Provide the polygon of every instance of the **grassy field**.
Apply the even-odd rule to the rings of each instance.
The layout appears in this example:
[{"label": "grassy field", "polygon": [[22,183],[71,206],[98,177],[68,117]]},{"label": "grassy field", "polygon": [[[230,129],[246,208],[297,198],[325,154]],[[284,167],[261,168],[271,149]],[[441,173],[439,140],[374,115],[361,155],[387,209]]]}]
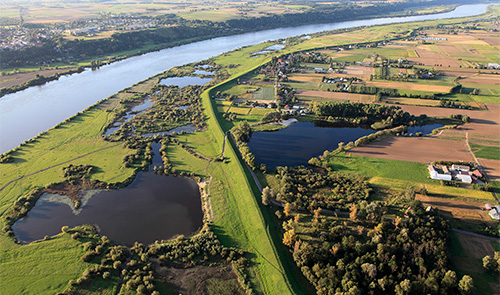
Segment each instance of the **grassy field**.
[{"label": "grassy field", "polygon": [[79,259],[85,251],[79,242],[72,240],[69,234],[61,234],[48,240],[33,243],[29,245],[21,246],[14,243],[11,239],[6,237],[2,234],[0,237],[0,262],[0,289],[2,294],[43,294],[52,295],[62,291],[67,287],[68,281],[79,277],[88,265]]},{"label": "grassy field", "polygon": [[[88,164],[97,167],[96,171],[90,178],[106,182],[121,182],[133,174],[134,169],[122,167],[122,158],[131,152],[119,144],[105,141],[100,135],[111,119],[111,113],[96,108],[92,109],[79,115],[68,122],[63,124],[56,128],[52,129],[32,142],[23,146],[11,154],[14,158],[14,162],[0,164],[0,187],[6,186],[4,190],[0,192],[0,213],[4,212],[16,198],[25,194],[33,188],[63,181],[62,168],[69,165]],[[22,176],[26,177],[8,185],[8,183]],[[47,168],[57,165],[56,167],[47,169]],[[32,172],[37,174],[29,176]]]},{"label": "grassy field", "polygon": [[440,185],[439,181],[433,180],[428,177],[427,165],[422,163],[364,157],[356,156],[351,156],[341,153],[328,158],[329,165],[336,171],[359,174],[367,176],[371,184],[378,186],[398,189],[403,190],[412,185],[417,190],[425,186],[428,191],[429,195],[445,197],[455,197],[462,200],[477,202],[494,201],[494,198],[491,193],[482,191]]},{"label": "grassy field", "polygon": [[429,196],[434,196],[448,198],[455,198],[458,200],[469,201],[482,204],[486,202],[495,202],[495,199],[492,194],[488,192],[463,188],[447,186],[442,186],[439,184],[429,184],[416,181],[405,181],[397,179],[378,177],[373,177],[368,181],[372,184],[378,186],[403,190],[410,186],[412,186],[418,190],[425,185]]},{"label": "grassy field", "polygon": [[494,294],[490,285],[490,283],[498,284],[498,278],[486,272],[482,267],[482,260],[478,257],[474,257],[470,252],[476,250],[470,247],[469,243],[464,246],[456,233],[452,231],[449,232],[450,242],[451,265],[453,270],[457,272],[457,277],[462,277],[465,273],[473,277],[476,294]]},{"label": "grassy field", "polygon": [[486,146],[482,145],[470,144],[472,150],[473,148],[473,151],[476,157],[480,158],[496,160],[500,160],[500,147],[496,146]]}]

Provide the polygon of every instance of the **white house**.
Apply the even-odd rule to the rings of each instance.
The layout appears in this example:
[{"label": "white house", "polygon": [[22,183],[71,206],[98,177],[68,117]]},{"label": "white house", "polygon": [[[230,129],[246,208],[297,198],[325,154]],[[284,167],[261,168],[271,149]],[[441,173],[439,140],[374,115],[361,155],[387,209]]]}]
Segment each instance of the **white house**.
[{"label": "white house", "polygon": [[462,165],[459,165],[453,164],[452,167],[453,170],[463,171],[464,172],[468,172],[470,169],[470,167]]},{"label": "white house", "polygon": [[437,169],[432,165],[429,165],[428,168],[430,175],[431,179],[443,180],[450,181],[452,180],[452,176],[451,173],[447,172],[443,172]]},{"label": "white house", "polygon": [[457,180],[459,180],[465,183],[472,183],[472,177],[466,172],[461,171],[455,176]]}]

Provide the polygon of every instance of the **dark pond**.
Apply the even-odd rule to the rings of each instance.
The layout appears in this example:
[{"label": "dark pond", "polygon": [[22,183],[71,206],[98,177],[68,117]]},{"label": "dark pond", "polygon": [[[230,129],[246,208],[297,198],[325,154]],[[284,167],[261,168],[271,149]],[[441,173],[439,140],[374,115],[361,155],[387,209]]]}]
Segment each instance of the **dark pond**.
[{"label": "dark pond", "polygon": [[[123,189],[106,191],[102,190],[87,191],[80,208],[75,210],[69,198],[65,196],[46,194],[42,195],[34,207],[25,217],[14,224],[13,229],[17,239],[22,243],[26,243],[59,233],[64,225],[72,227],[84,224],[92,224],[99,230],[100,234],[108,236],[114,242],[130,246],[136,241],[146,244],[152,243],[156,240],[168,239],[180,234],[188,236],[196,232],[202,225],[203,214],[202,210],[199,190],[196,182],[188,178],[158,175],[153,172],[140,172],[132,184]],[[161,165],[161,160],[157,153],[160,144],[155,144],[153,148],[155,155],[153,165]]]},{"label": "dark pond", "polygon": [[445,125],[437,124],[427,124],[429,125],[416,126],[408,127],[408,134],[412,133],[414,135],[419,132],[422,132],[423,135],[427,135],[431,133],[435,129],[443,127]]},{"label": "dark pond", "polygon": [[213,79],[211,78],[203,78],[195,76],[186,76],[182,77],[171,77],[160,80],[160,84],[168,86],[177,86],[180,88],[190,85],[203,85],[211,81]]},{"label": "dark pond", "polygon": [[358,138],[377,132],[370,129],[343,127],[325,128],[327,127],[316,127],[312,122],[300,122],[292,124],[287,128],[272,132],[259,132],[253,133],[250,141],[248,144],[258,163],[265,163],[270,170],[274,170],[276,166],[290,166],[307,165],[309,159],[321,155],[326,150],[335,150],[340,142],[346,143],[357,140]]}]

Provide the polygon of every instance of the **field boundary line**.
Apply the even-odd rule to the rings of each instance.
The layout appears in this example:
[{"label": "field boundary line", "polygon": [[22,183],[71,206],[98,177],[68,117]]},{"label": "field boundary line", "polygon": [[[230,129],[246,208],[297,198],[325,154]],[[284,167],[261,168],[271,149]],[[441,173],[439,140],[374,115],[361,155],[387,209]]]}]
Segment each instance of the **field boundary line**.
[{"label": "field boundary line", "polygon": [[85,154],[71,159],[52,166],[45,168],[39,170],[12,180],[5,185],[1,188],[0,187],[0,192],[1,192],[10,185],[20,180],[33,175],[40,173],[59,166],[66,164],[75,160],[80,159],[87,156],[101,151],[119,146],[122,143],[108,147],[104,148],[91,152]]}]

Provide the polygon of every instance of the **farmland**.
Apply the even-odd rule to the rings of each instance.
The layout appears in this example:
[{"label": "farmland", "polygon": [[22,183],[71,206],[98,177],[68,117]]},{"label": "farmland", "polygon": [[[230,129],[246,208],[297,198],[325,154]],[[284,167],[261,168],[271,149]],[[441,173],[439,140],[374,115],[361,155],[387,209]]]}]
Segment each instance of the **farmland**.
[{"label": "farmland", "polygon": [[[270,45],[266,43],[229,52],[210,60],[223,74],[224,80],[218,80],[205,89],[199,98],[205,124],[203,130],[193,133],[172,135],[165,147],[167,160],[180,175],[191,173],[208,181],[207,192],[213,212],[208,225],[224,247],[234,247],[242,258],[232,263],[243,265],[244,280],[239,276],[240,284],[236,284],[233,272],[225,268],[223,258],[213,269],[209,258],[202,258],[204,265],[191,268],[194,262],[185,257],[160,271],[169,275],[156,286],[164,292],[176,292],[168,285],[175,280],[181,288],[189,289],[191,277],[195,285],[220,269],[224,268],[220,277],[209,277],[212,293],[221,293],[221,279],[232,279],[231,288],[239,290],[242,281],[257,294],[312,294],[311,278],[305,270],[321,271],[320,267],[297,268],[290,253],[305,249],[301,242],[332,242],[324,252],[335,257],[335,242],[343,240],[343,251],[363,251],[360,240],[375,251],[383,238],[376,233],[389,230],[408,242],[404,246],[427,241],[420,237],[413,241],[399,231],[397,220],[383,220],[381,207],[391,207],[391,213],[401,217],[410,204],[408,200],[392,207],[391,199],[401,198],[410,187],[419,192],[426,188],[427,196],[416,194],[416,199],[439,209],[438,213],[462,226],[459,219],[471,219],[480,224],[496,225],[477,207],[484,202],[495,203],[492,193],[464,187],[444,186],[428,177],[427,164],[435,160],[474,161],[477,156],[491,179],[497,179],[498,117],[500,110],[497,98],[490,90],[485,108],[470,110],[440,107],[436,104],[416,105],[419,100],[439,103],[440,99],[411,98],[386,95],[387,88],[412,92],[421,88],[432,94],[448,92],[456,86],[453,78],[428,81],[411,77],[406,81],[381,77],[375,66],[357,64],[375,62],[383,67],[384,61],[393,58],[420,58],[419,63],[431,63],[441,55],[449,57],[443,64],[461,74],[459,64],[474,60],[495,61],[489,55],[492,48],[485,46],[474,47],[482,57],[458,60],[460,46],[454,35],[449,35],[455,49],[413,40],[406,41],[415,49],[400,50],[383,42],[388,36],[399,40],[408,38],[406,29],[410,24],[361,29],[352,32],[324,33],[297,44],[290,42],[283,50],[250,58],[253,53]],[[328,101],[373,102],[384,105],[394,104],[416,116],[425,114],[433,120],[452,121],[448,116],[457,114],[470,116],[471,121],[430,136],[392,136],[356,147],[318,155],[321,168],[335,176],[342,171],[344,180],[359,179],[367,188],[365,198],[380,211],[379,220],[353,215],[349,219],[342,217],[321,217],[321,209],[310,210],[292,213],[294,222],[280,206],[262,204],[261,195],[241,152],[227,132],[247,122],[254,125],[277,109],[287,112],[283,117],[294,116],[288,104],[308,110],[315,104]],[[116,119],[112,114],[136,94],[149,94],[164,90],[153,78],[127,89],[87,110],[12,152],[13,163],[2,163],[2,178],[0,196],[0,213],[6,212],[19,197],[27,194],[30,190],[63,180],[60,164],[90,164],[99,168],[90,178],[108,183],[120,183],[131,177],[140,165],[124,166],[124,159],[135,152],[122,143],[103,140],[102,134],[107,126]],[[6,233],[0,235],[1,289],[13,294],[25,289],[27,293],[51,294],[65,290],[69,280],[75,280],[86,270],[98,265],[99,261],[84,262],[82,258],[89,245],[65,233],[24,246],[17,244]],[[493,276],[484,276],[478,258],[492,252],[492,244],[455,234],[452,238],[452,263],[460,276],[472,273],[479,291],[488,294],[495,288]],[[294,73],[280,78],[275,95],[273,66],[280,66],[285,73],[291,69],[284,61],[297,63]],[[276,191],[287,186],[286,180],[262,169],[261,178],[265,177]],[[134,292],[128,286],[117,282],[118,272],[110,268],[116,279],[105,282],[109,292]],[[296,226],[303,241],[286,245],[283,233],[287,226]],[[325,45],[336,47],[366,39],[378,44],[373,47],[349,48],[324,49]],[[408,213],[427,226],[438,221],[419,208],[420,212]],[[339,77],[352,82],[343,90],[333,91],[333,83],[323,83]],[[463,94],[472,99],[482,95],[486,78],[465,81],[480,89],[479,94]],[[158,261],[144,252],[139,258],[134,256],[125,268],[137,263]],[[430,31],[420,30],[416,36],[443,35],[446,30],[431,27]],[[352,90],[362,86],[377,88],[376,94],[361,93]],[[498,36],[484,32],[480,35],[496,45]],[[304,113],[300,120],[318,119],[314,113]],[[473,33],[467,44],[481,44]],[[156,249],[171,243],[161,241],[148,249]],[[334,190],[327,187],[317,192],[316,197]],[[465,72],[479,75],[479,70],[464,67]],[[444,223],[439,223],[439,232],[446,233]],[[315,73],[315,68],[323,68],[327,73]],[[32,269],[43,269],[31,277]],[[414,225],[410,222],[403,222],[400,227]],[[463,29],[456,34],[470,36]],[[148,247],[135,245],[134,251]],[[162,120],[151,118],[151,125]],[[388,244],[379,251],[390,251]],[[145,155],[140,155],[139,160],[145,163]],[[466,230],[482,231],[472,226]],[[123,280],[136,281],[127,275]],[[87,292],[96,295],[102,290]],[[26,284],[28,276],[34,283]],[[178,236],[177,241],[189,240]],[[309,187],[300,187],[302,193]],[[434,233],[434,229],[421,232]]]}]

